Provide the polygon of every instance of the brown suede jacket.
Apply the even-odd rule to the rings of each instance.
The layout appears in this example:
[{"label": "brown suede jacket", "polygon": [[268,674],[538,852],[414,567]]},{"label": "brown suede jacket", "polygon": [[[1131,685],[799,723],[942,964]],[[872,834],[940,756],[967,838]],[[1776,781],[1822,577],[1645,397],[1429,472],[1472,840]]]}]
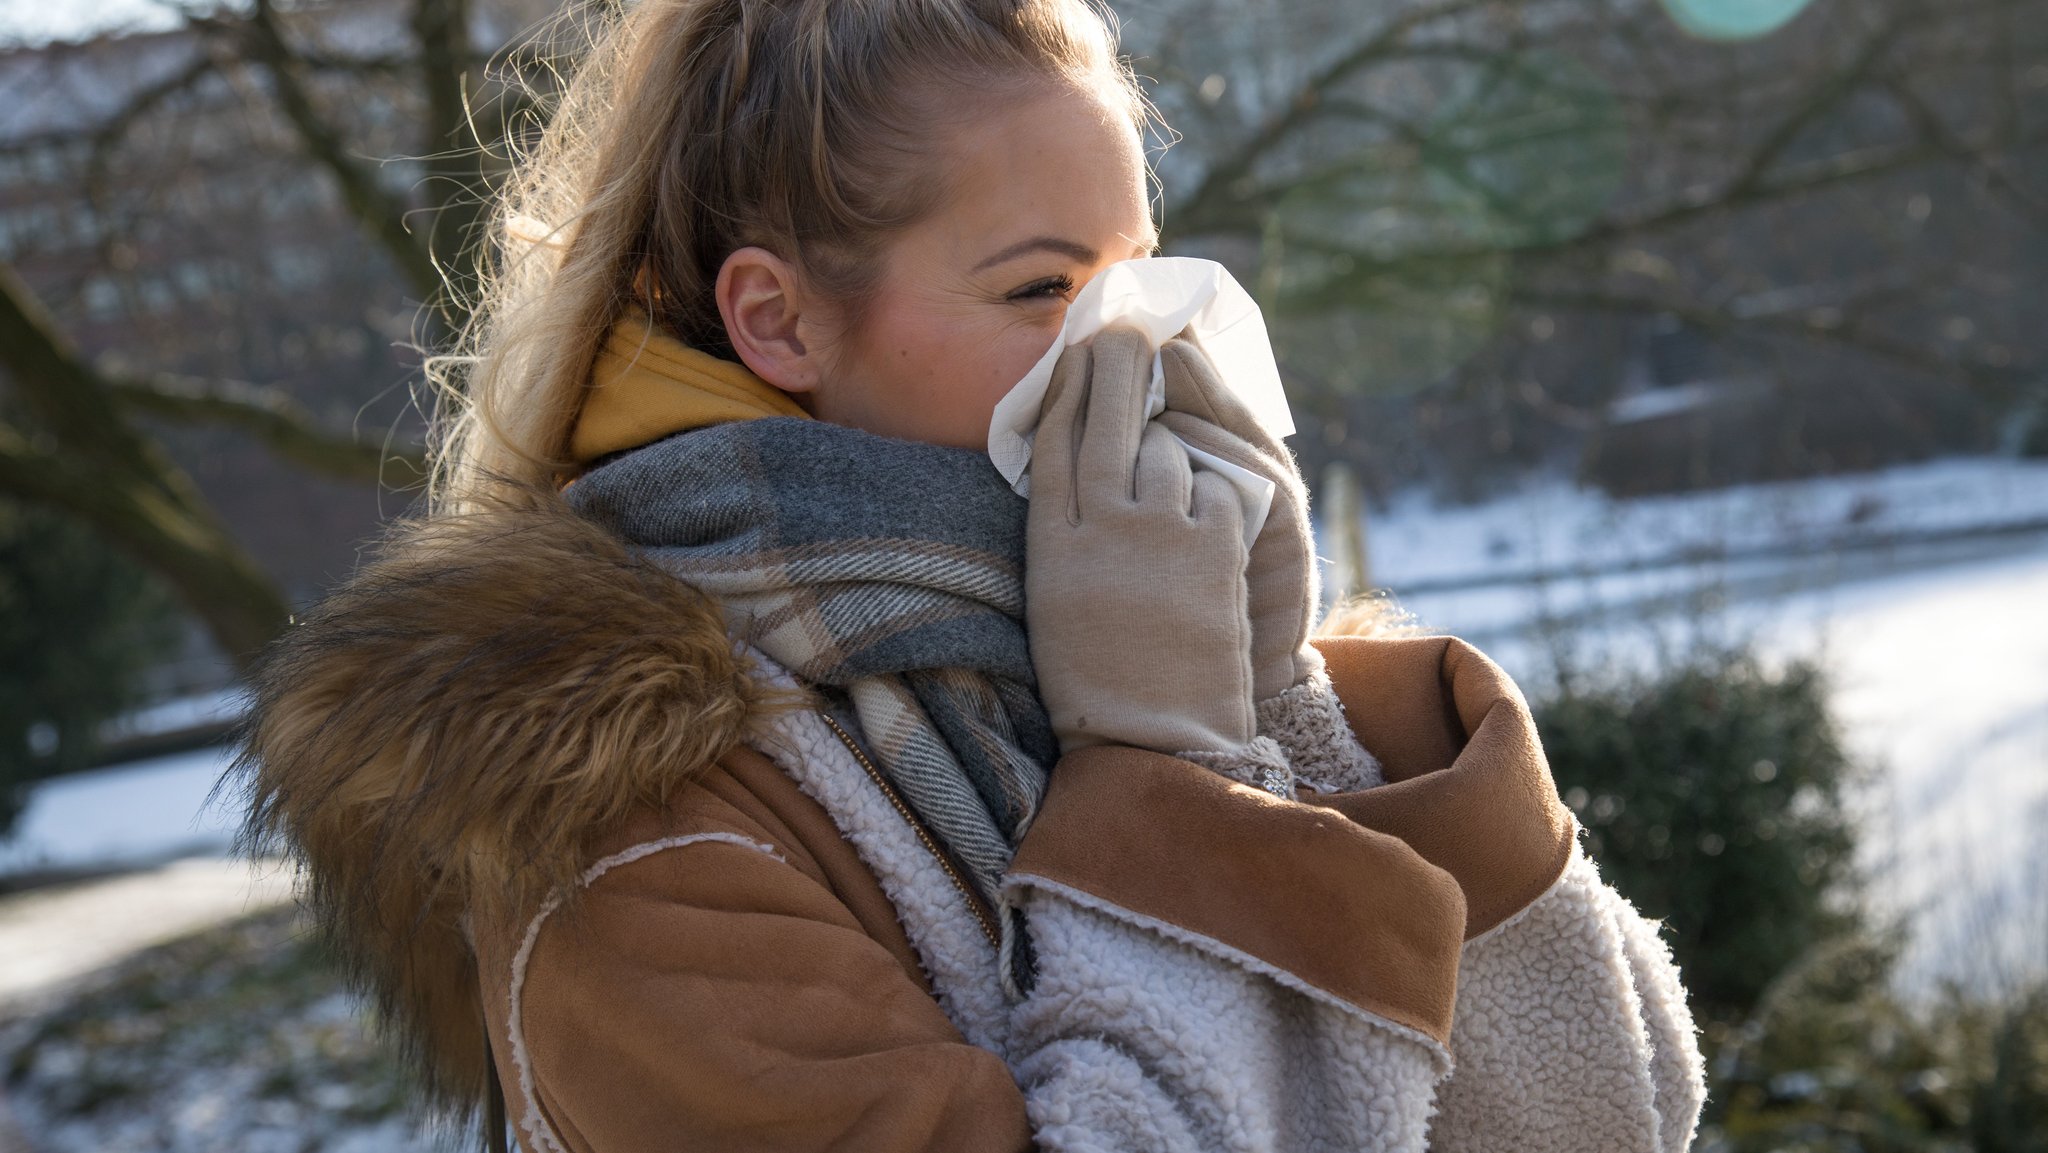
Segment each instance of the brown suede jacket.
[{"label": "brown suede jacket", "polygon": [[[262,675],[248,751],[254,829],[284,839],[309,869],[311,904],[412,1051],[442,1103],[468,1107],[498,1078],[527,1150],[1017,1150],[1055,1141],[1057,1105],[1026,1098],[1034,1078],[968,1037],[930,940],[912,941],[916,920],[850,831],[848,811],[792,775],[771,721],[814,716],[802,692],[778,687],[728,638],[715,605],[572,514],[543,504],[407,525],[345,588],[289,632]],[[1357,740],[1379,760],[1388,783],[1365,791],[1277,799],[1182,760],[1134,749],[1094,748],[1064,758],[1012,868],[1021,891],[1062,894],[1276,978],[1320,1004],[1336,1005],[1446,1069],[1445,1056],[1484,1079],[1492,1057],[1461,1052],[1461,955],[1504,934],[1583,860],[1520,693],[1494,664],[1456,639],[1344,637],[1319,642]],[[1682,1149],[1697,1114],[1697,1059],[1683,1005],[1651,1004],[1666,1020],[1617,1024],[1656,1110],[1629,1123],[1652,1137],[1572,1145],[1573,1117],[1529,1118],[1530,1148]],[[1496,1148],[1442,1134],[1516,1131],[1525,1119],[1485,1119],[1526,1092],[1519,1049],[1498,1079],[1419,1104],[1422,1117],[1471,1099],[1481,1119],[1440,1128],[1436,1148]],[[916,866],[956,883],[931,889],[986,930],[991,916],[849,737],[843,748],[927,856]],[[1627,930],[1597,964],[1626,973]]]}]

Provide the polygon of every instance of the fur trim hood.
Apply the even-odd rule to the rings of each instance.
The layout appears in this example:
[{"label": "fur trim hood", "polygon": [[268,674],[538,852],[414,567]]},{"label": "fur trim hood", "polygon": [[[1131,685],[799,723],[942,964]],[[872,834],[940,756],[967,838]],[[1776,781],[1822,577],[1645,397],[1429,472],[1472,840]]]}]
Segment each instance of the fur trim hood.
[{"label": "fur trim hood", "polygon": [[479,1099],[491,1070],[468,917],[516,918],[552,896],[572,894],[591,838],[640,805],[655,805],[739,744],[748,717],[769,700],[735,649],[716,604],[546,494],[465,514],[408,520],[390,531],[348,583],[294,624],[269,652],[252,685],[253,706],[233,774],[246,793],[245,848],[290,853],[308,873],[308,902],[358,985],[371,991],[439,1104],[461,1111]]}]

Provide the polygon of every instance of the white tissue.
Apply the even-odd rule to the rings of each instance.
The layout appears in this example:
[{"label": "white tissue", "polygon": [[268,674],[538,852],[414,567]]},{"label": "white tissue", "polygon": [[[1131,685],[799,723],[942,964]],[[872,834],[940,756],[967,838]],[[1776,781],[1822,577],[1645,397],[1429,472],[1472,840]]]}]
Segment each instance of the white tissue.
[{"label": "white tissue", "polygon": [[[1157,348],[1190,327],[1227,387],[1245,403],[1263,428],[1280,438],[1295,431],[1261,313],[1254,301],[1220,263],[1200,259],[1159,256],[1113,264],[1084,286],[1066,313],[1063,331],[1029,372],[1003,397],[994,410],[988,442],[988,455],[1019,495],[1028,495],[1032,443],[1054,367],[1062,350],[1086,342],[1113,322],[1138,327]],[[1188,453],[1198,468],[1207,468],[1229,478],[1243,505],[1247,545],[1255,538],[1270,511],[1275,485],[1260,475],[1188,445]],[[1155,352],[1147,419],[1164,411],[1163,370]]]}]

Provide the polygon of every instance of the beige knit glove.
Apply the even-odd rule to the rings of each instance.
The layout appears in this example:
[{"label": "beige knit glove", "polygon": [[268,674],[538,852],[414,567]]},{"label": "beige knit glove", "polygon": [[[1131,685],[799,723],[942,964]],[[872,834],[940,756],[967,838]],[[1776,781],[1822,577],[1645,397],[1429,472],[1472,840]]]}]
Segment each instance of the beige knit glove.
[{"label": "beige knit glove", "polygon": [[1255,702],[1274,698],[1323,670],[1321,654],[1308,642],[1319,607],[1319,584],[1305,486],[1292,454],[1280,440],[1260,426],[1248,407],[1227,389],[1200,348],[1184,335],[1168,342],[1161,351],[1167,409],[1157,420],[1187,443],[1263,476],[1277,485],[1270,513],[1252,546],[1247,574]]},{"label": "beige knit glove", "polygon": [[1255,731],[1242,514],[1235,492],[1219,474],[1194,472],[1184,447],[1145,414],[1153,350],[1141,333],[1115,326],[1060,355],[1034,441],[1026,559],[1026,609],[1030,646],[1041,693],[1063,751],[1099,744],[1125,744],[1164,753],[1237,751],[1251,742]]}]

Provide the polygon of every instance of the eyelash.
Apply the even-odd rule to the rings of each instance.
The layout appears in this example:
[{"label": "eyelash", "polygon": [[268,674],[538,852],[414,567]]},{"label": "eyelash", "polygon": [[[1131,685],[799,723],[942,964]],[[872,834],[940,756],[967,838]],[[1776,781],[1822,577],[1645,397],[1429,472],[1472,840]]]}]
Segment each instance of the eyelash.
[{"label": "eyelash", "polygon": [[1009,299],[1014,300],[1036,299],[1052,296],[1064,297],[1074,289],[1072,278],[1063,274],[1038,281],[1024,287],[1011,294]]}]

